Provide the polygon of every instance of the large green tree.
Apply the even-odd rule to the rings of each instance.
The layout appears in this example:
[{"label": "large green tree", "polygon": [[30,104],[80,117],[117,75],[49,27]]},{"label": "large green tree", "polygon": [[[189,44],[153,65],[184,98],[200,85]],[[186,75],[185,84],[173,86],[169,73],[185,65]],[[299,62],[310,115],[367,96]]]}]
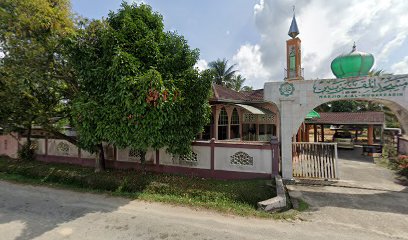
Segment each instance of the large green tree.
[{"label": "large green tree", "polygon": [[30,146],[31,129],[34,124],[42,126],[53,132],[58,132],[54,121],[66,116],[64,96],[69,88],[70,82],[74,80],[71,69],[61,55],[61,39],[72,32],[74,25],[71,17],[69,0],[1,0],[0,5],[0,51],[3,55],[0,61],[0,100],[3,106],[0,110],[0,126],[7,131],[28,130],[28,146]]},{"label": "large green tree", "polygon": [[82,146],[89,150],[98,152],[98,168],[102,170],[104,166],[102,142],[107,142],[120,147],[130,147],[141,151],[142,160],[148,148],[158,149],[164,147],[174,154],[188,154],[191,147],[191,142],[207,121],[209,113],[208,99],[211,86],[211,78],[200,76],[194,67],[199,55],[198,50],[191,50],[184,38],[176,33],[165,32],[161,15],[152,11],[151,6],[122,3],[121,8],[116,12],[111,12],[106,20],[92,22],[82,27],[78,33],[68,42],[69,50],[69,58],[77,72],[80,90],[73,101],[73,115]]}]

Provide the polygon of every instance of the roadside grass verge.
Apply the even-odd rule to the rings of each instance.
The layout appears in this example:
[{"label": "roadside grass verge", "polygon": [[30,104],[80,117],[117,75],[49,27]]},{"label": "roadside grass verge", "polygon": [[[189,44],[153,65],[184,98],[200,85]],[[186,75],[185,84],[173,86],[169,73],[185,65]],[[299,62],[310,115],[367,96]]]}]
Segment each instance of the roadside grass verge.
[{"label": "roadside grass verge", "polygon": [[93,168],[90,168],[67,164],[47,163],[36,161],[29,162],[11,159],[6,157],[0,157],[0,179],[15,182],[38,185],[43,185],[86,192],[101,193],[141,200],[170,203],[171,204],[212,210],[222,213],[250,217],[282,219],[294,219],[297,213],[292,211],[273,213],[262,212],[257,210],[257,202],[276,196],[275,188],[270,185],[271,180],[217,180],[166,174],[149,173],[133,170],[108,170],[104,172],[95,173]]},{"label": "roadside grass verge", "polygon": [[392,144],[385,144],[383,148],[383,152],[381,156],[381,157],[374,158],[375,163],[383,167],[389,168],[390,169],[396,172],[399,176],[399,180],[403,181],[407,183],[408,183],[408,156],[404,155],[399,155],[398,157],[398,154],[395,148]]}]

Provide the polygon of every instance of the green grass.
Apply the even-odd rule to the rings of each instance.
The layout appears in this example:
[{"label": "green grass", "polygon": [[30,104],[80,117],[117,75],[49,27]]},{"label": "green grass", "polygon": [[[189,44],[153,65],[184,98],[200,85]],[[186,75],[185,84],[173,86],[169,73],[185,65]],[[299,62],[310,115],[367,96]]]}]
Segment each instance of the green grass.
[{"label": "green grass", "polygon": [[298,206],[296,210],[300,211],[298,212],[303,212],[309,209],[309,207],[308,203],[307,203],[302,199],[298,198],[300,199],[297,199],[298,203]]},{"label": "green grass", "polygon": [[213,210],[222,213],[243,216],[282,219],[295,218],[294,212],[266,213],[257,210],[257,202],[276,196],[275,188],[270,186],[271,180],[217,180],[166,174],[145,173],[133,170],[110,170],[103,172],[95,173],[93,168],[89,168],[66,164],[46,163],[35,161],[30,162],[14,160],[4,157],[0,157],[0,179],[15,182],[28,184],[43,185],[86,192],[103,193],[140,200],[162,202],[196,208]]}]

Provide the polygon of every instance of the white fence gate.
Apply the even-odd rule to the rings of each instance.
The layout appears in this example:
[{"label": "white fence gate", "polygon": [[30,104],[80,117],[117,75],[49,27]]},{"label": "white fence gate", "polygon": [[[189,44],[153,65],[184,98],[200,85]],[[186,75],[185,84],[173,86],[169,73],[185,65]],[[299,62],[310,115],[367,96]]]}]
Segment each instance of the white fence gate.
[{"label": "white fence gate", "polygon": [[293,156],[293,176],[300,178],[328,179],[338,179],[337,152],[337,143],[316,143],[296,142],[292,144]]}]

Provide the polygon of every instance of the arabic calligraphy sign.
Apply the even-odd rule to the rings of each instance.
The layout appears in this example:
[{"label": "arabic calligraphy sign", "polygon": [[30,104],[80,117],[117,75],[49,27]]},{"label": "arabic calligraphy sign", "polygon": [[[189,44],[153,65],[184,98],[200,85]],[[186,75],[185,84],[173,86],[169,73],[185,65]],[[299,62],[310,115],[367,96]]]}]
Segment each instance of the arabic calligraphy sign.
[{"label": "arabic calligraphy sign", "polygon": [[313,87],[313,92],[319,96],[319,98],[356,98],[379,97],[391,97],[404,96],[405,91],[408,86],[408,75],[403,75],[397,76],[389,75],[391,76],[377,77],[354,78],[348,79],[340,79],[318,80],[315,81]]}]

